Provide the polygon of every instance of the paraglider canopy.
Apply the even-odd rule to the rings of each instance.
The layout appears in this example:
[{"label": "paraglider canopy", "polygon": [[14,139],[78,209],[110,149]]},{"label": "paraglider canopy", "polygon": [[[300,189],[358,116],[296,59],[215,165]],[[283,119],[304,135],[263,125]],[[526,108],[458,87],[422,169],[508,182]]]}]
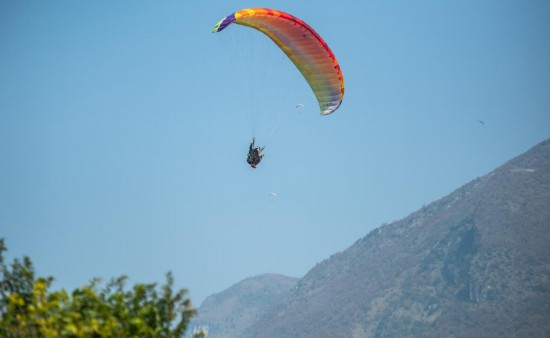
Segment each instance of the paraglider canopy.
[{"label": "paraglider canopy", "polygon": [[250,8],[237,11],[219,21],[213,28],[213,32],[220,32],[233,23],[253,28],[265,34],[283,51],[299,70],[310,86],[316,96],[322,116],[333,113],[341,105],[344,95],[344,85],[343,76],[338,61],[326,43],[315,30],[298,18],[278,10],[263,8]]}]

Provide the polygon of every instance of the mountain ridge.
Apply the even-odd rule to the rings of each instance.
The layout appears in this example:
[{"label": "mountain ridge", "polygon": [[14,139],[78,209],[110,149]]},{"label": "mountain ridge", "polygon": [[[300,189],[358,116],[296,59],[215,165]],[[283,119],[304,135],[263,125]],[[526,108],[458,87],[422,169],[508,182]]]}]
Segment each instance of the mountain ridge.
[{"label": "mountain ridge", "polygon": [[246,278],[223,291],[212,295],[206,298],[201,305],[198,312],[198,317],[193,320],[191,324],[195,331],[203,331],[208,332],[208,336],[215,337],[239,337],[245,334],[246,330],[263,315],[270,312],[277,304],[281,302],[299,278],[270,273]]}]

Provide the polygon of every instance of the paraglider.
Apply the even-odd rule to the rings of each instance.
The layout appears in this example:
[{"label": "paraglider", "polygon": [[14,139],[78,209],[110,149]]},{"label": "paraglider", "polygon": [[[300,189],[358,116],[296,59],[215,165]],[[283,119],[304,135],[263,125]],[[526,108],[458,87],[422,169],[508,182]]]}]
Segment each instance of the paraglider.
[{"label": "paraglider", "polygon": [[277,193],[273,192],[270,192],[268,195],[271,201],[275,201],[273,200],[277,199],[277,195],[278,197]]},{"label": "paraglider", "polygon": [[[263,8],[250,8],[237,11],[219,21],[213,28],[213,33],[221,32],[232,24],[243,25],[258,30],[272,40],[286,55],[298,69],[311,88],[317,100],[321,115],[330,115],[339,108],[343,100],[345,88],[342,72],[335,56],[327,44],[319,34],[307,24],[295,16],[278,10]],[[252,140],[246,162],[254,169],[262,161],[264,147],[254,147],[254,139]],[[301,103],[296,105],[297,110],[305,106]]]},{"label": "paraglider", "polygon": [[272,40],[287,56],[294,64],[308,83],[316,97],[320,108],[321,115],[327,115],[336,111],[341,104],[344,96],[344,80],[339,64],[335,56],[327,44],[315,30],[298,18],[284,12],[272,9],[262,8],[250,8],[237,11],[219,21],[213,28],[213,32],[220,32],[233,23],[250,27],[260,31]]},{"label": "paraglider", "polygon": [[253,138],[251,143],[250,143],[248,156],[247,157],[247,162],[251,167],[255,169],[258,164],[260,163],[263,158],[264,154],[263,155],[263,150],[266,146],[260,147],[255,147],[255,138]]}]

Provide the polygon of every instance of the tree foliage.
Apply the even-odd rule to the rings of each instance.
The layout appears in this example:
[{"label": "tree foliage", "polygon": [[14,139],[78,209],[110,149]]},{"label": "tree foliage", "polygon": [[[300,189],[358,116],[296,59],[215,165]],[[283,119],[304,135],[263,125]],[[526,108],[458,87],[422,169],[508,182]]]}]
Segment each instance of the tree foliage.
[{"label": "tree foliage", "polygon": [[184,334],[191,318],[196,314],[185,289],[174,291],[174,279],[171,273],[166,273],[166,280],[163,285],[151,284],[137,284],[127,288],[127,278],[123,276],[112,280],[103,286],[99,279],[95,279],[70,293],[63,289],[56,291],[51,290],[52,277],[36,277],[31,260],[27,256],[21,260],[15,259],[9,266],[4,260],[3,254],[6,250],[3,239],[0,239],[0,337],[180,337]]}]

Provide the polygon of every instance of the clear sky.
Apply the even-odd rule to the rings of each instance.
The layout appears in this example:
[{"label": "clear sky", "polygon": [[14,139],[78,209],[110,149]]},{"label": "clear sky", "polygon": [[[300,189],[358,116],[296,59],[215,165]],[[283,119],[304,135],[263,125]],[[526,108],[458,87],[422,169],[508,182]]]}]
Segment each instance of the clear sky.
[{"label": "clear sky", "polygon": [[[550,4],[547,0],[377,1],[342,0],[338,1],[34,1],[4,0],[0,2],[0,236],[6,239],[9,257],[30,256],[41,275],[54,275],[57,287],[76,288],[97,275],[106,279],[126,273],[132,283],[162,281],[165,271],[173,271],[178,286],[187,288],[196,307],[207,297],[247,277],[269,272],[301,277],[318,262],[344,249],[379,225],[399,219],[493,169],[550,136]],[[210,32],[215,23],[236,10],[251,7],[270,7],[288,12],[304,20],[323,36],[340,62],[347,87],[343,105],[331,116],[321,117],[308,85],[269,41],[236,26],[216,35]],[[251,136],[267,144],[265,161],[254,171],[244,161]]]}]

